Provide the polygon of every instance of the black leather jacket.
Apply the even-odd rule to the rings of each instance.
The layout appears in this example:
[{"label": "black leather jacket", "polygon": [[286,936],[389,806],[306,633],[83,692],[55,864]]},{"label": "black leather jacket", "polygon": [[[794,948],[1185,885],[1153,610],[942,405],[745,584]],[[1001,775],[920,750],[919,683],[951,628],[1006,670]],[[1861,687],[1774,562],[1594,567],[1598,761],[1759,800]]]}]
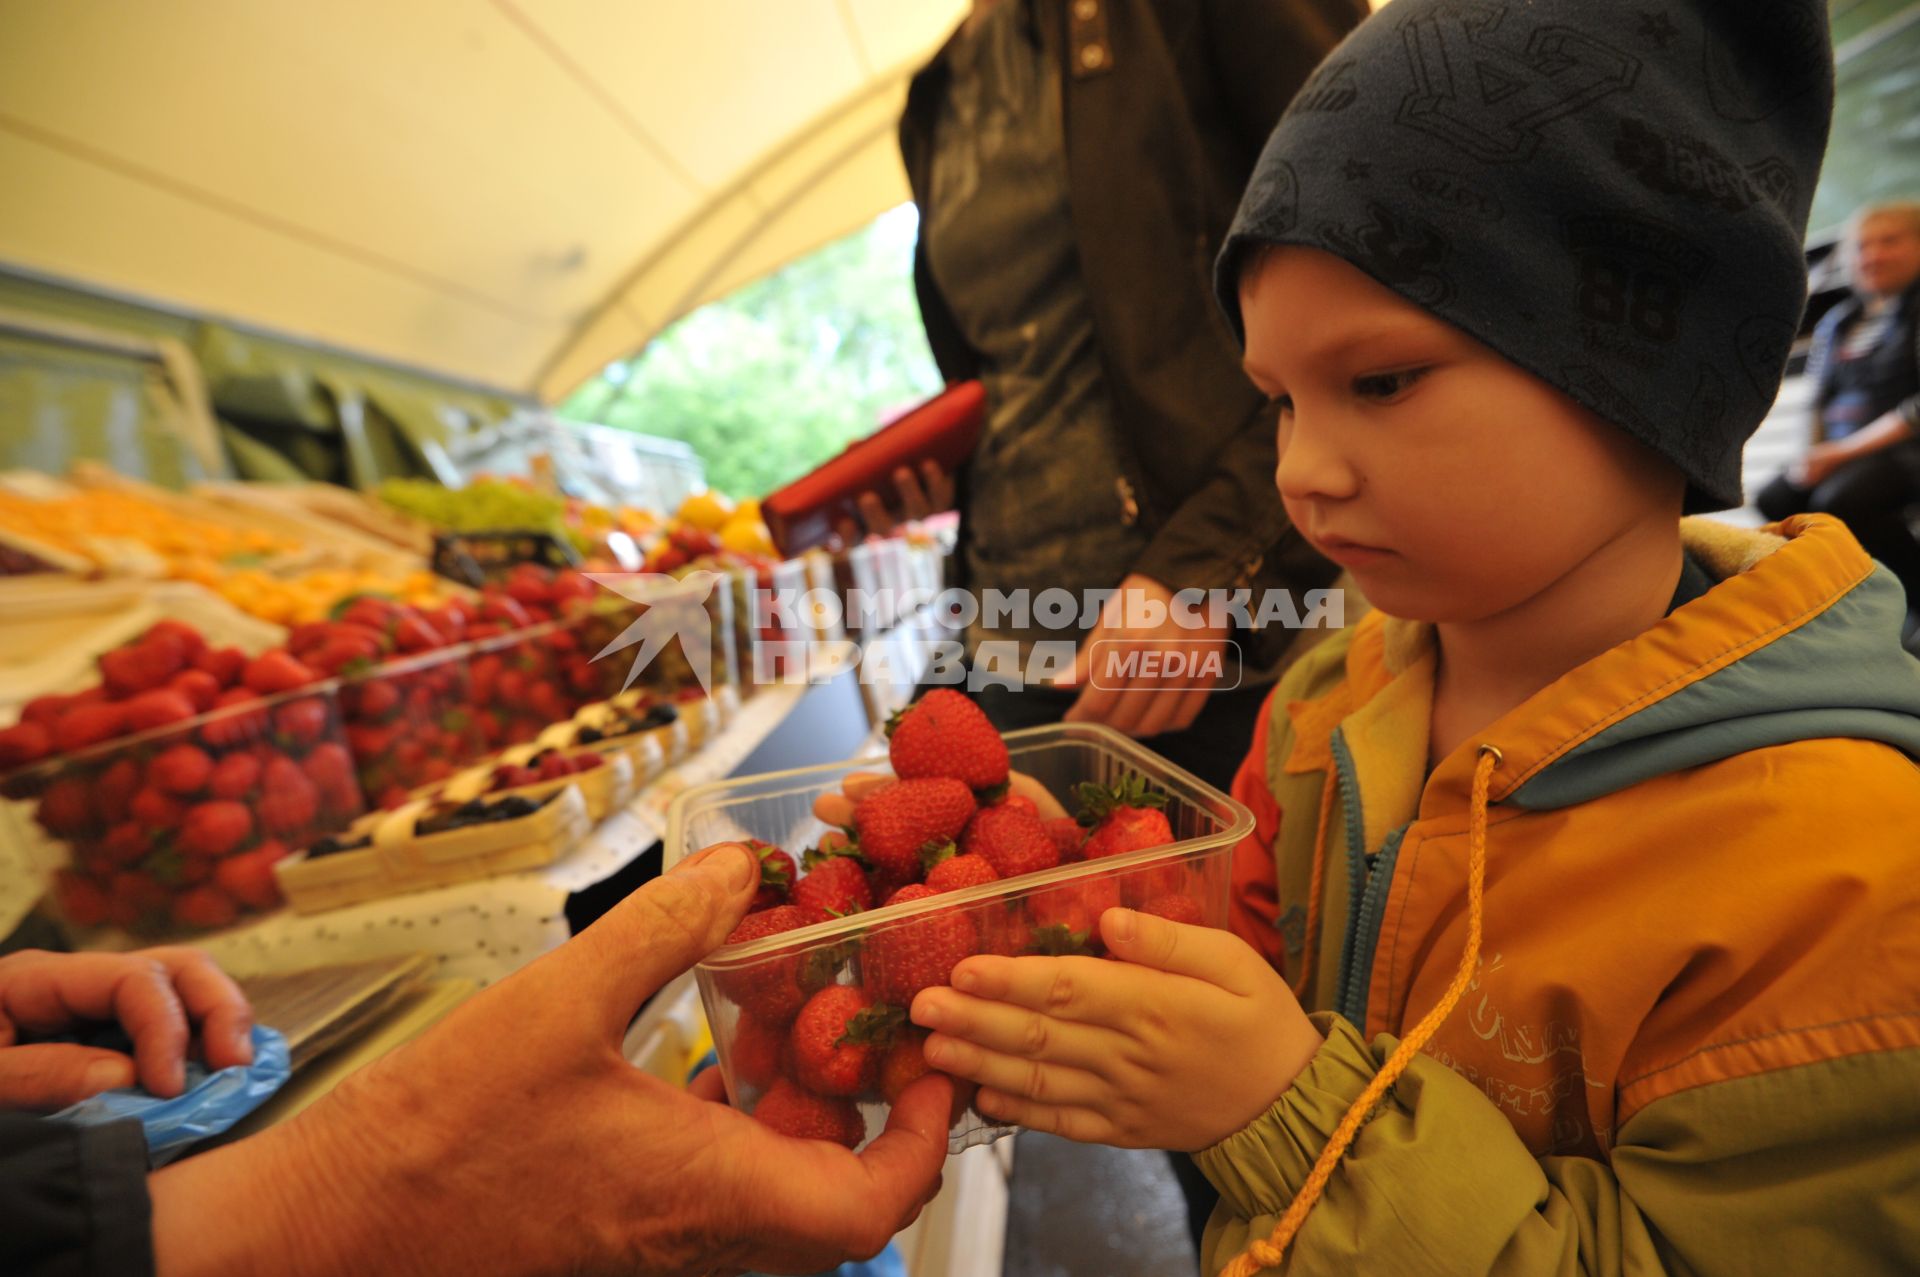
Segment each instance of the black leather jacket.
[{"label": "black leather jacket", "polygon": [[[1123,457],[1150,542],[1133,569],[1175,588],[1314,588],[1330,582],[1335,571],[1292,531],[1273,485],[1276,458],[1273,416],[1239,368],[1241,350],[1212,298],[1211,267],[1258,154],[1286,105],[1322,57],[1368,12],[1364,0],[1026,0],[1043,51],[1062,61],[1063,109],[1070,207]],[[945,46],[913,79],[900,128],[901,150],[916,202],[924,206],[930,183],[934,128],[948,76]],[[916,291],[935,360],[949,381],[974,376],[979,363],[933,281],[923,242],[915,258]]]}]

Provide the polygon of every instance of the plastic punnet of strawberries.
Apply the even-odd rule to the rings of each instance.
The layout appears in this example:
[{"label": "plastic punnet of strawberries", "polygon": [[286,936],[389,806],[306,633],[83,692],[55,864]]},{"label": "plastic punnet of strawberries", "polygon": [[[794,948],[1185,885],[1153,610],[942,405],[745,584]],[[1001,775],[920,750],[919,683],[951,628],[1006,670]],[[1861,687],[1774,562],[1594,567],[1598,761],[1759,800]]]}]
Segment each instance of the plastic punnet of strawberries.
[{"label": "plastic punnet of strawberries", "polygon": [[[821,796],[814,813],[834,828],[798,859],[768,842],[747,840],[762,858],[761,885],[749,913],[728,937],[729,946],[756,942],[873,909],[986,887],[954,905],[715,968],[714,988],[735,1010],[730,1022],[717,1025],[737,1099],[776,1131],[859,1146],[868,1131],[860,1104],[889,1103],[928,1067],[920,1053],[924,1034],[907,1023],[907,1009],[920,990],[949,983],[954,966],[975,953],[1104,955],[1097,924],[1104,909],[1124,904],[1190,923],[1204,920],[1193,872],[1178,858],[1023,891],[1017,881],[1058,867],[1169,845],[1175,841],[1161,795],[1133,774],[1110,786],[1083,784],[1075,789],[1076,817],[1033,778],[1011,771],[1007,746],[976,705],[956,691],[938,688],[893,718],[888,730],[892,775],[849,776],[843,793]],[[956,1124],[971,1092],[956,1098]]]}]

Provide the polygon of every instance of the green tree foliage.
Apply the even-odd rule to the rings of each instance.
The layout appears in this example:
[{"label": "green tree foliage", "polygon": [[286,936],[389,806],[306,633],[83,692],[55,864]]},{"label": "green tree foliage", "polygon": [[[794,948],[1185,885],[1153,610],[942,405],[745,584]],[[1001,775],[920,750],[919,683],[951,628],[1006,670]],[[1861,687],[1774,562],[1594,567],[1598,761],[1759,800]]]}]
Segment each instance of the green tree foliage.
[{"label": "green tree foliage", "polygon": [[562,405],[561,415],[686,441],[704,458],[709,484],[735,496],[762,495],[801,475],[878,426],[882,416],[934,393],[941,386],[919,318],[911,281],[911,255],[917,227],[914,207],[903,204],[856,232],[678,320],[632,358],[612,364]]}]

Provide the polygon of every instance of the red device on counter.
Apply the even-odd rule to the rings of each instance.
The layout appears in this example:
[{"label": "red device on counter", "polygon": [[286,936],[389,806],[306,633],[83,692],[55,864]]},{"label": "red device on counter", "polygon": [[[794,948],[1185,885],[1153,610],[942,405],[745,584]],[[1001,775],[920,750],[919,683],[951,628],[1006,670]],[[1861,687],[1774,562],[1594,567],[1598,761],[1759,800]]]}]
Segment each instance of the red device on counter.
[{"label": "red device on counter", "polygon": [[899,499],[891,475],[903,466],[917,473],[922,462],[932,460],[951,474],[963,465],[977,445],[985,414],[984,389],[978,381],[958,382],[867,437],[857,441],[813,471],[763,499],[760,510],[779,552],[786,558],[829,541],[841,519],[858,519],[856,500],[868,491],[879,494],[889,510],[898,513]]}]

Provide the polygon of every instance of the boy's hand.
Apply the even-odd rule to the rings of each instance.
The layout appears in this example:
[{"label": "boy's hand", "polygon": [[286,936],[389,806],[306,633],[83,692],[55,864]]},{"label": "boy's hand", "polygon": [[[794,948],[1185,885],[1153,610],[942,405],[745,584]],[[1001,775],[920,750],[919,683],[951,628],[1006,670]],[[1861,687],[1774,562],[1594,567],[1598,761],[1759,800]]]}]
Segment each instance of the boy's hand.
[{"label": "boy's hand", "polygon": [[1194,1151],[1208,1146],[1244,1127],[1276,1101],[1323,1042],[1280,976],[1250,947],[1229,932],[1180,924],[1125,909],[1111,909],[1102,917],[1102,935],[1119,962],[1080,957],[973,957],[954,969],[953,988],[927,989],[912,1004],[913,1022],[935,1031],[925,1045],[926,1058],[935,1068],[982,1084],[975,1104],[985,1116],[1085,1142]]}]

